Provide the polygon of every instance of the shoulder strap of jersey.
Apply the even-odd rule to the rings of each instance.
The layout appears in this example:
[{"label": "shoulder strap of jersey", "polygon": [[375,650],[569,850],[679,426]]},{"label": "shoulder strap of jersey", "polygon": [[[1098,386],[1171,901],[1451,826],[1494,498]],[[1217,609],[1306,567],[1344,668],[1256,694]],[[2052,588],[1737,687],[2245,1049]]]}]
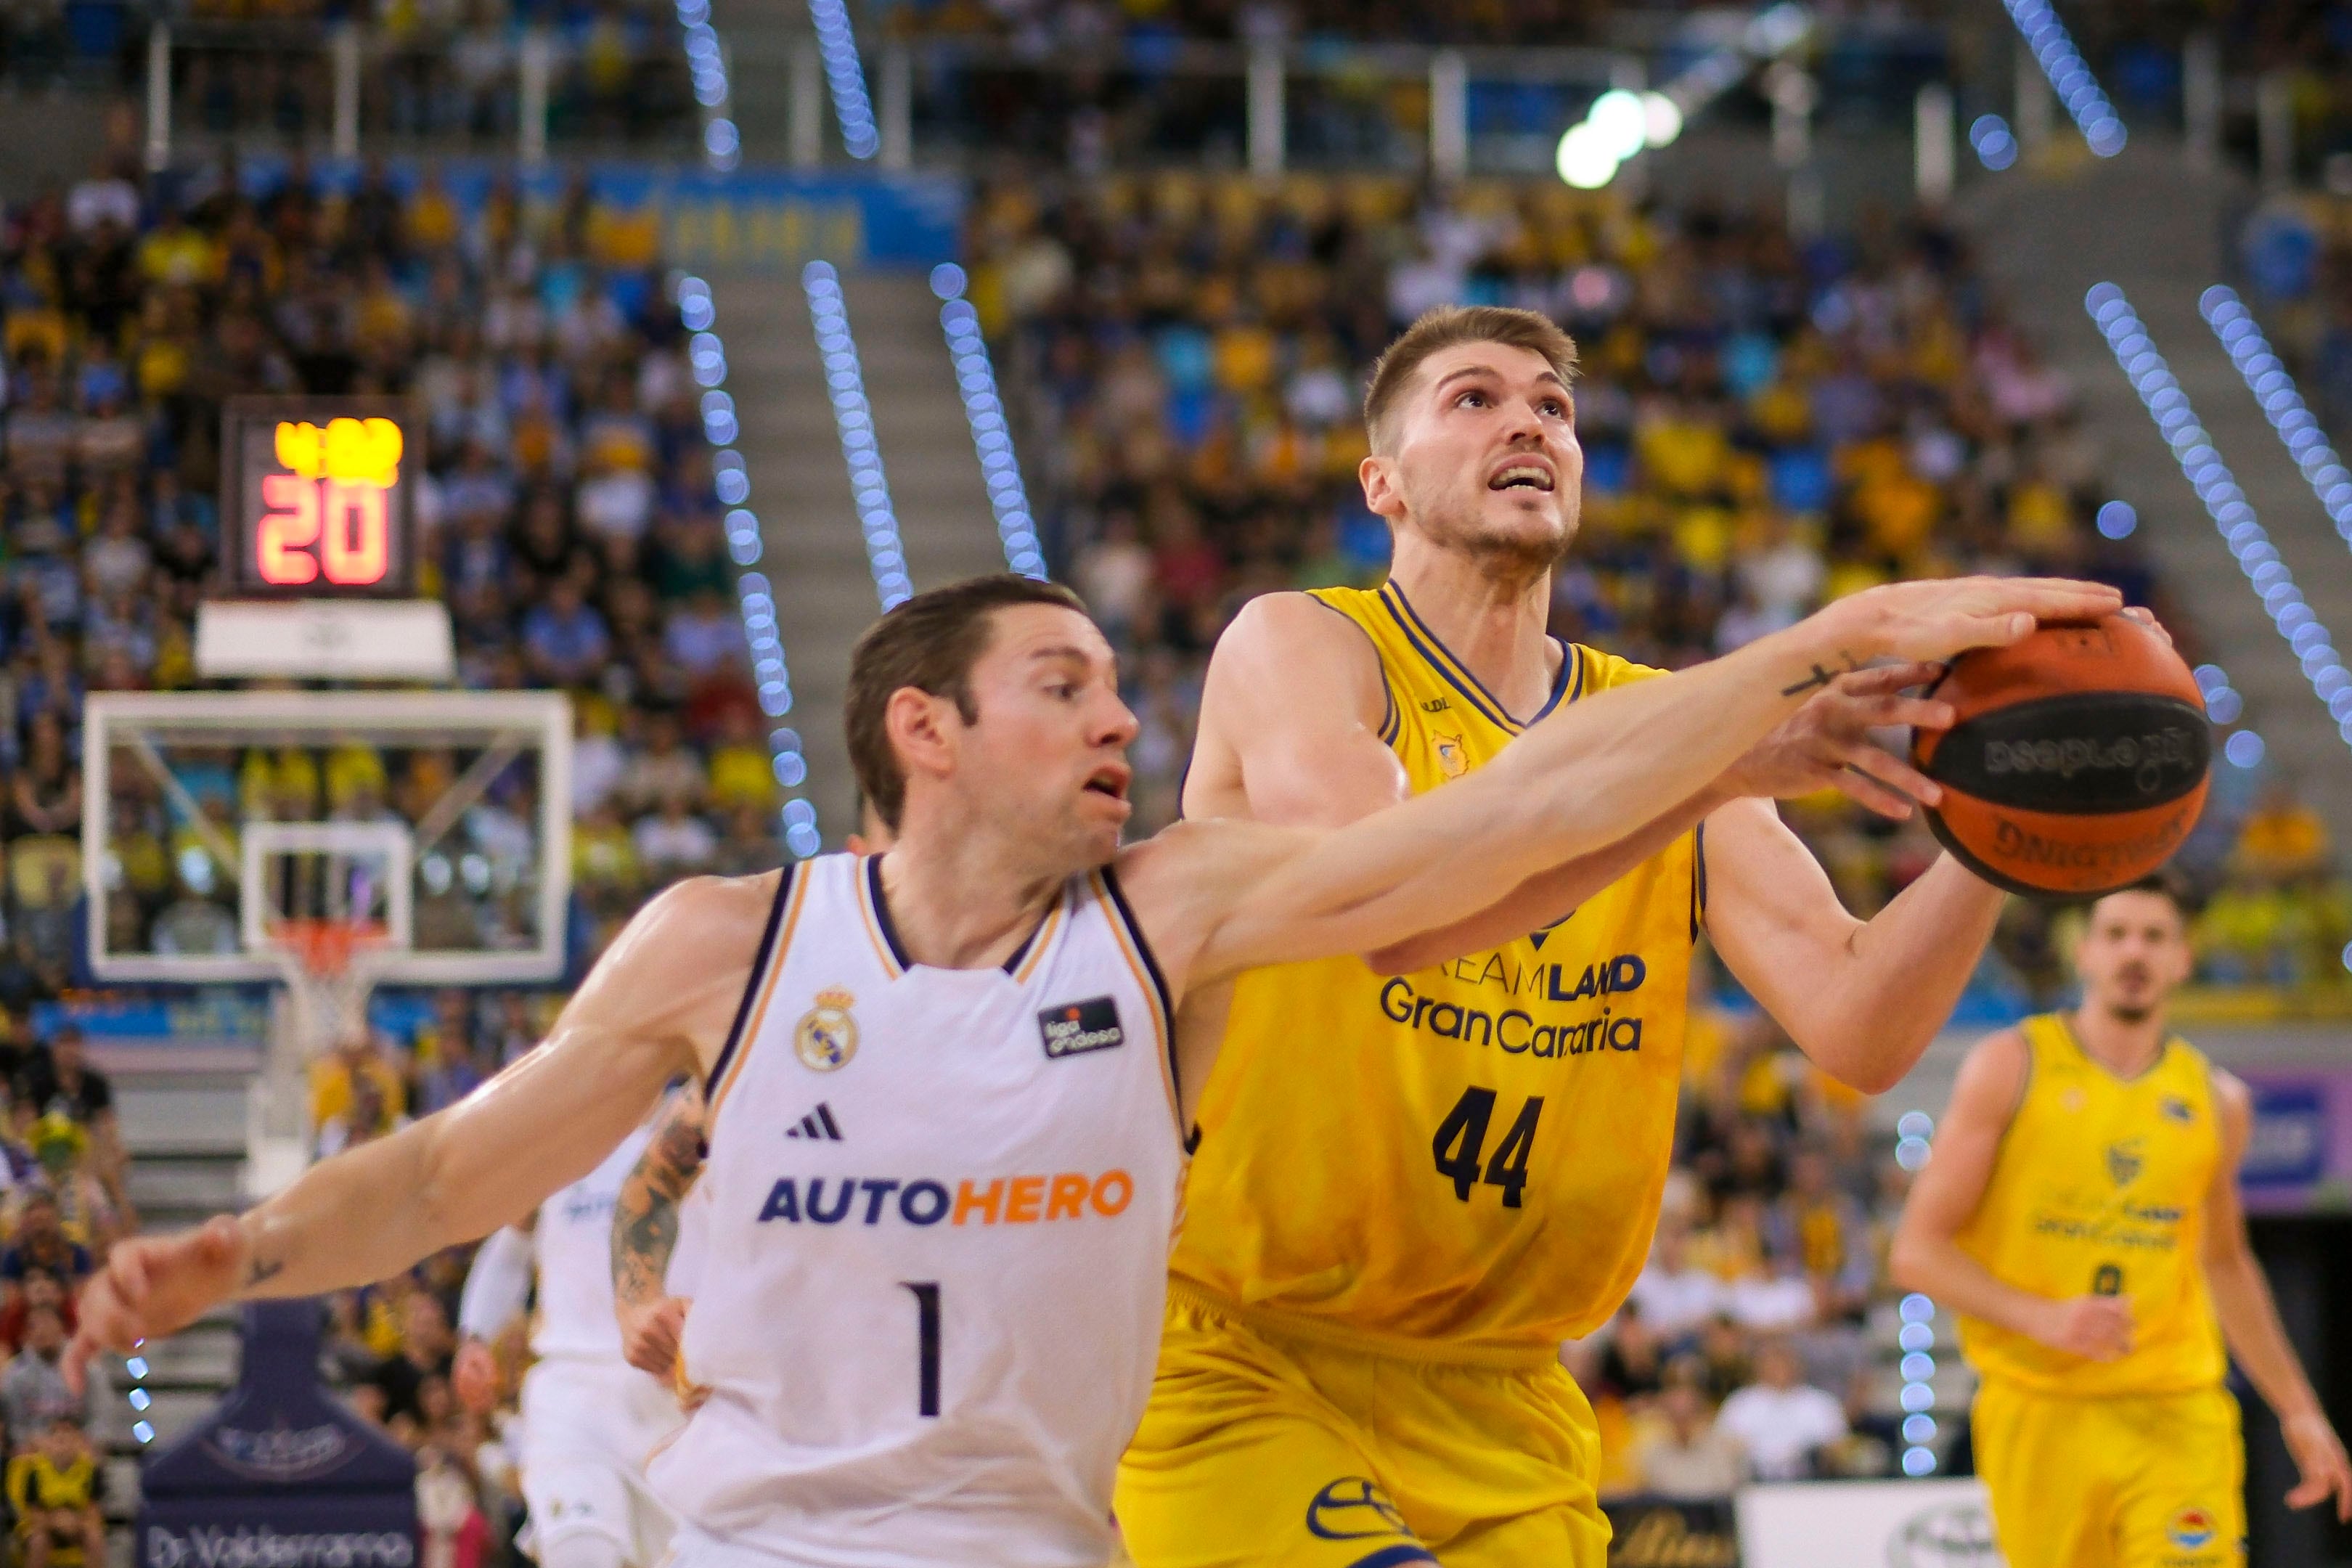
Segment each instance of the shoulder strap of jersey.
[{"label": "shoulder strap of jersey", "polygon": [[1369,591],[1344,587],[1307,589],[1308,596],[1357,626],[1370,641],[1380,670],[1385,708],[1378,736],[1384,744],[1393,744],[1401,730],[1401,714],[1391,673],[1391,659],[1396,656],[1390,644],[1394,633],[1386,623],[1378,595]]},{"label": "shoulder strap of jersey", "polygon": [[2036,1072],[2045,1065],[2051,1055],[2071,1045],[2071,1035],[2064,1017],[2055,1012],[2032,1016],[2021,1021],[2018,1028],[2029,1049],[2029,1072]]},{"label": "shoulder strap of jersey", "polygon": [[2051,1013],[2031,1016],[2020,1021],[2017,1030],[2027,1050],[2026,1070],[2009,1112],[2011,1124],[2022,1114],[2037,1089],[2048,1080],[2053,1059],[2061,1059],[2067,1044],[2065,1021],[2061,1015]]},{"label": "shoulder strap of jersey", "polygon": [[1542,707],[1524,721],[1512,715],[1467,667],[1458,659],[1421,616],[1400,584],[1391,579],[1374,595],[1409,652],[1411,659],[1434,675],[1482,719],[1509,736],[1518,733],[1582,690],[1583,659],[1577,646],[1563,643],[1561,663]]},{"label": "shoulder strap of jersey", "polygon": [[727,1082],[746,1050],[746,1037],[755,1026],[759,1005],[782,966],[781,956],[800,910],[806,900],[807,885],[814,876],[814,862],[787,862],[780,870],[778,885],[728,1037],[706,1081],[704,1124],[708,1132]]},{"label": "shoulder strap of jersey", "polygon": [[2219,1108],[2213,1080],[2215,1068],[2211,1058],[2199,1047],[2177,1033],[2169,1033],[2166,1041],[2168,1050],[2177,1051],[2184,1061],[2189,1063],[2193,1070],[2192,1075],[2200,1085],[2206,1100],[2209,1113],[2214,1117],[2218,1127]]},{"label": "shoulder strap of jersey", "polygon": [[1568,700],[1658,677],[1670,673],[1584,644],[1566,644],[1577,671]]},{"label": "shoulder strap of jersey", "polygon": [[[1402,588],[1391,580],[1376,591],[1340,588],[1308,590],[1311,596],[1360,625],[1370,638],[1381,662],[1389,708],[1381,739],[1392,742],[1397,731],[1397,685],[1412,686],[1416,676],[1440,684],[1468,710],[1507,736],[1517,734],[1559,705],[1597,689],[1588,679],[1593,664],[1592,650],[1563,641],[1560,667],[1542,707],[1525,722],[1510,715],[1496,698],[1456,658],[1414,609]],[[1618,660],[1628,670],[1640,668]]]},{"label": "shoulder strap of jersey", "polygon": [[1181,1142],[1187,1137],[1182,1121],[1181,1082],[1174,1023],[1175,1004],[1160,964],[1121,886],[1115,864],[1105,864],[1093,879],[1098,893],[1105,922],[1124,962],[1129,965],[1152,1015],[1151,1023],[1177,1136]]}]

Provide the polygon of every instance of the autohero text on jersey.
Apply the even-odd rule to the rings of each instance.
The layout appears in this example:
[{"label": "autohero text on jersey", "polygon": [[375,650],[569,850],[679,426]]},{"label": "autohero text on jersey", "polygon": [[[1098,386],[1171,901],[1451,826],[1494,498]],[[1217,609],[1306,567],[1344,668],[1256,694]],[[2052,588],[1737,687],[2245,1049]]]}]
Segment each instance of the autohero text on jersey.
[{"label": "autohero text on jersey", "polygon": [[[1380,991],[1381,1010],[1391,1021],[1442,1037],[1544,1058],[1582,1055],[1601,1050],[1638,1051],[1642,1043],[1643,1019],[1615,1015],[1606,1000],[1593,1015],[1572,1022],[1540,1021],[1528,1010],[1510,1006],[1496,1012],[1420,994],[1406,975],[1388,979]],[[1640,954],[1626,953],[1577,968],[1559,963],[1533,964],[1513,973],[1495,973],[1499,959],[1479,974],[1457,973],[1458,965],[1446,965],[1443,972],[1466,980],[1500,980],[1510,992],[1538,1003],[1568,1004],[1622,996],[1641,988],[1648,969]]]},{"label": "autohero text on jersey", "polygon": [[959,1181],[952,1193],[942,1181],[838,1177],[780,1178],[772,1185],[757,1221],[878,1226],[892,1218],[920,1227],[939,1224],[995,1226],[1118,1217],[1134,1197],[1134,1181],[1127,1171],[1115,1169],[1098,1174],[1066,1173]]}]

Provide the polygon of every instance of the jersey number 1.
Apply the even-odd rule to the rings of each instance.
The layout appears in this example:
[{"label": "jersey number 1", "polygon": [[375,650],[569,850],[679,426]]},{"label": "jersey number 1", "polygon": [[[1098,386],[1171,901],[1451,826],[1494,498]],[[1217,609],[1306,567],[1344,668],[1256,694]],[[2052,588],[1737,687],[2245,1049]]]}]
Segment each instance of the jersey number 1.
[{"label": "jersey number 1", "polygon": [[[1481,1158],[1496,1102],[1494,1089],[1469,1087],[1438,1127],[1432,1144],[1437,1173],[1453,1181],[1459,1200],[1468,1203],[1473,1188],[1482,1178]],[[1483,1171],[1484,1183],[1501,1188],[1503,1207],[1520,1208],[1527,1180],[1527,1167],[1544,1100],[1539,1096],[1528,1099]]]},{"label": "jersey number 1", "polygon": [[919,1415],[933,1419],[940,1415],[940,1351],[941,1325],[940,1286],[936,1282],[901,1282],[915,1296],[919,1313]]}]

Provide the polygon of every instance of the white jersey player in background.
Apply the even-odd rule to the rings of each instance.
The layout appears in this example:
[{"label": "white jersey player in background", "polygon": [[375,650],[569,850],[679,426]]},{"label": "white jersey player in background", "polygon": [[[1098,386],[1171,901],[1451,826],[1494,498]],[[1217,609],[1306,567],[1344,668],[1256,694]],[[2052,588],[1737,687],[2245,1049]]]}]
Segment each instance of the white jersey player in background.
[{"label": "white jersey player in background", "polygon": [[[568,1004],[548,1043],[458,1105],[320,1165],[245,1215],[119,1245],[84,1293],[72,1372],[96,1350],[173,1332],[224,1299],[348,1289],[514,1220],[604,1161],[677,1072],[698,1068],[707,1087],[709,1237],[682,1352],[700,1404],[649,1475],[683,1521],[673,1556],[681,1568],[1097,1568],[1112,1549],[1111,1479],[1150,1391],[1182,1159],[1181,1134],[1221,1043],[1206,1035],[1172,1057],[1168,1015],[1186,992],[1260,964],[1370,950],[1486,909],[1535,870],[1603,848],[1710,784],[1843,669],[1883,657],[1931,659],[2117,608],[2120,595],[2095,585],[1979,579],[1872,588],[1706,666],[1561,705],[1485,769],[1333,831],[1202,821],[1121,847],[1134,718],[1119,699],[1112,651],[1067,591],[1018,578],[988,578],[916,595],[869,630],[853,658],[847,718],[859,779],[899,837],[881,858],[827,856],[766,877],[682,882],[640,912]],[[1496,404],[1494,471],[1575,455],[1549,372]],[[792,1138],[812,1117],[841,1136]]]},{"label": "white jersey player in background", "polygon": [[523,1548],[544,1568],[655,1568],[669,1546],[675,1521],[648,1490],[644,1473],[646,1458],[680,1424],[684,1416],[667,1383],[628,1365],[616,1317],[610,1261],[614,1213],[623,1184],[647,1145],[655,1123],[652,1119],[631,1133],[593,1173],[548,1198],[526,1225],[501,1228],[484,1240],[472,1264],[459,1304],[460,1345],[452,1378],[459,1398],[478,1414],[487,1414],[499,1393],[500,1375],[493,1347],[537,1295],[528,1342],[533,1362],[521,1379],[517,1461],[529,1518]]}]

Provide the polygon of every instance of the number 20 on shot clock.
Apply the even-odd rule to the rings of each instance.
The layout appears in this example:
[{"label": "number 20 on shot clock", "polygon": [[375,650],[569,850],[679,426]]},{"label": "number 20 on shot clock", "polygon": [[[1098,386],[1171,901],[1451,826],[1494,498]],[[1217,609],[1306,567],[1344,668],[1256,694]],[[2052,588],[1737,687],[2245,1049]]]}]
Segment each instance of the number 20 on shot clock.
[{"label": "number 20 on shot clock", "polygon": [[396,405],[363,400],[263,398],[232,400],[223,413],[221,506],[233,595],[315,597],[407,595],[413,584],[413,489],[423,461],[411,426]]}]

